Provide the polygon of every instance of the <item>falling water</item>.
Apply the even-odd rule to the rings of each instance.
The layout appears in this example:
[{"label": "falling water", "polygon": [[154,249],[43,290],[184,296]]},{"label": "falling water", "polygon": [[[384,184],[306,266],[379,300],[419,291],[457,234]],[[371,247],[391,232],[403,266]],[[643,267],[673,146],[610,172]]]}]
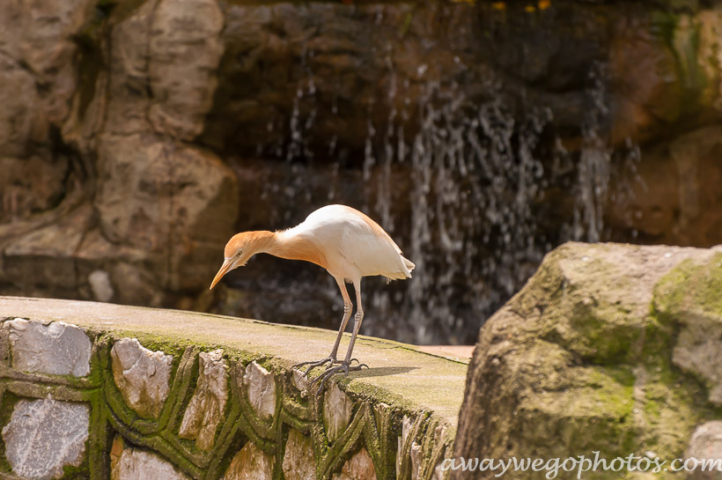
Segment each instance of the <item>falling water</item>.
[{"label": "falling water", "polygon": [[[596,64],[590,71],[586,120],[580,128],[582,143],[580,151],[570,154],[559,139],[554,139],[552,112],[548,108],[528,106],[520,113],[505,101],[502,85],[494,80],[486,81],[487,101],[471,101],[457,85],[428,81],[417,103],[411,106],[408,98],[401,98],[409,84],[400,85],[391,61],[387,58],[389,77],[387,96],[376,103],[390,106],[383,126],[373,123],[373,104],[368,106],[361,176],[367,194],[363,205],[402,246],[417,266],[411,281],[384,287],[366,281],[365,298],[370,312],[362,330],[368,334],[421,343],[460,343],[472,341],[482,322],[523,285],[549,250],[565,240],[600,241],[605,237],[603,211],[610,197],[622,202],[632,194],[626,178],[617,179],[618,188],[611,189],[613,153],[605,134],[608,114],[604,64]],[[287,183],[282,192],[290,199],[309,194],[302,158],[311,163],[315,157],[310,141],[318,108],[313,74],[305,61],[287,127],[288,135],[283,144],[272,147],[275,155],[289,162]],[[552,239],[542,211],[546,193],[552,187],[562,190],[574,200],[573,214],[563,221]],[[412,176],[408,202],[409,211],[399,211],[395,180],[400,171]],[[337,184],[344,171],[336,162],[331,169],[332,180],[321,203],[345,199]],[[622,170],[632,172],[639,160],[639,149],[629,143]],[[338,138],[332,137],[318,157],[338,155]],[[331,280],[320,293],[331,299],[338,295]],[[552,150],[539,151],[540,145],[548,145],[551,137]],[[334,98],[331,114],[338,114]]]}]

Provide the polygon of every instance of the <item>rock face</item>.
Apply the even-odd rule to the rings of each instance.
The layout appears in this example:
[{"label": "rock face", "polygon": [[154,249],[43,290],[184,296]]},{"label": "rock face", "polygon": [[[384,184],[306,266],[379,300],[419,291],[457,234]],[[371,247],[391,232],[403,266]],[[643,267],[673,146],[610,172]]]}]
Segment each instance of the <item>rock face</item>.
[{"label": "rock face", "polygon": [[292,428],[289,432],[284,454],[282,465],[283,474],[287,480],[316,480],[316,474],[313,450],[312,440]]},{"label": "rock face", "polygon": [[246,368],[242,380],[246,388],[248,400],[258,416],[264,419],[268,419],[272,417],[275,412],[276,404],[276,388],[273,374],[258,364],[254,361],[249,364]]},{"label": "rock face", "polygon": [[111,350],[113,377],[117,386],[127,405],[142,416],[157,419],[159,415],[170,390],[170,375],[173,357],[160,351],[154,352],[145,348],[135,339],[125,338],[115,342]]},{"label": "rock face", "polygon": [[38,322],[31,322],[21,318],[6,322],[3,326],[9,329],[9,335],[12,357],[12,367],[19,370],[57,375],[69,375],[80,377],[88,375],[90,370],[91,343],[86,333],[77,327],[60,322],[54,322],[44,325]]},{"label": "rock face", "polygon": [[223,357],[223,351],[219,349],[211,352],[200,352],[199,357],[199,373],[198,384],[185,412],[179,432],[180,438],[195,439],[197,447],[202,450],[210,450],[213,446],[216,429],[223,417],[224,412],[228,397],[228,367],[227,362]]},{"label": "rock face", "polygon": [[116,437],[113,443],[111,454],[111,480],[142,480],[154,478],[168,480],[190,480],[190,477],[180,472],[170,463],[160,458],[158,455],[134,448],[128,448],[120,437]]},{"label": "rock face", "polygon": [[87,405],[44,399],[46,400],[20,400],[14,407],[9,423],[3,428],[2,433],[6,457],[16,475],[40,480],[60,478],[64,475],[63,466],[79,466],[84,458],[86,442],[89,434],[89,409]]},{"label": "rock face", "polygon": [[271,480],[273,477],[273,467],[274,457],[263,452],[251,442],[248,442],[233,458],[227,470],[221,480]]},{"label": "rock face", "polygon": [[[701,356],[722,348],[720,337],[715,329],[722,316],[718,284],[722,274],[722,250],[685,249],[669,247],[640,247],[610,244],[567,244],[549,254],[527,285],[482,328],[467,379],[466,395],[461,413],[454,455],[469,458],[506,458],[528,456],[530,451],[538,458],[563,458],[598,451],[605,457],[628,456],[631,451],[653,451],[659,458],[681,458],[696,426],[714,417],[712,407],[717,405],[718,378],[714,370],[716,355],[707,355],[708,367],[702,367]],[[454,471],[451,478],[479,478],[480,472]],[[518,478],[531,478],[531,473],[515,472]]]}]

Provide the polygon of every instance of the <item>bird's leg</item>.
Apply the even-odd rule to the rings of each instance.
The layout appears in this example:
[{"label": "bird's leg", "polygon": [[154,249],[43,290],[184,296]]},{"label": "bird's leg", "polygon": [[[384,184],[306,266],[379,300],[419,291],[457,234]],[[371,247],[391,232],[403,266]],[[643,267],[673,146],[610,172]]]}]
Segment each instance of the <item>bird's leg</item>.
[{"label": "bird's leg", "polygon": [[343,278],[335,278],[339,286],[344,302],[344,314],[335,343],[330,355],[322,360],[316,361],[303,362],[295,365],[291,368],[298,368],[304,366],[308,366],[304,374],[307,375],[313,368],[321,366],[328,363],[328,368],[332,367],[335,363],[339,363],[337,360],[337,354],[341,339],[351,315],[353,305],[345,285]]},{"label": "bird's leg", "polygon": [[[360,363],[357,359],[352,359],[352,353],[356,338],[363,320],[364,314],[361,300],[360,281],[354,282],[357,298],[357,311],[355,317],[354,329],[344,361],[339,365],[333,368],[329,368],[319,376],[313,379],[311,383],[322,382],[319,392],[323,389],[327,380],[336,373],[343,372],[346,376],[351,371],[356,371],[360,370],[364,367],[368,368],[368,366]],[[360,364],[358,366],[350,366],[354,360]]]}]

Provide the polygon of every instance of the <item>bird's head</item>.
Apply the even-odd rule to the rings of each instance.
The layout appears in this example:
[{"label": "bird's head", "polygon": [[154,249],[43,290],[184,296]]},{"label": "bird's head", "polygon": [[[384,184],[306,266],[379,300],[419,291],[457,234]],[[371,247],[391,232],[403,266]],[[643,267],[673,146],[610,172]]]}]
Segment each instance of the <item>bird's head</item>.
[{"label": "bird's head", "polygon": [[275,235],[271,232],[261,231],[253,231],[240,233],[232,237],[225,246],[224,253],[224,262],[215,277],[210,287],[211,290],[221,279],[226,274],[234,269],[245,265],[251,257],[257,253],[263,252],[270,243]]}]

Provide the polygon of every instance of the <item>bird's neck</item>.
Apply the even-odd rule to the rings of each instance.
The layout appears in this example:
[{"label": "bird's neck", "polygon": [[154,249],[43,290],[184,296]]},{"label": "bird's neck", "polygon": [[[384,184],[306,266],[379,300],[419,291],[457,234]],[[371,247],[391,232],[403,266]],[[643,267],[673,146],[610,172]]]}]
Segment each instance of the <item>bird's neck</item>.
[{"label": "bird's neck", "polygon": [[264,252],[285,259],[307,261],[323,267],[327,269],[327,263],[325,255],[316,242],[307,236],[292,229],[273,233],[273,238]]}]

